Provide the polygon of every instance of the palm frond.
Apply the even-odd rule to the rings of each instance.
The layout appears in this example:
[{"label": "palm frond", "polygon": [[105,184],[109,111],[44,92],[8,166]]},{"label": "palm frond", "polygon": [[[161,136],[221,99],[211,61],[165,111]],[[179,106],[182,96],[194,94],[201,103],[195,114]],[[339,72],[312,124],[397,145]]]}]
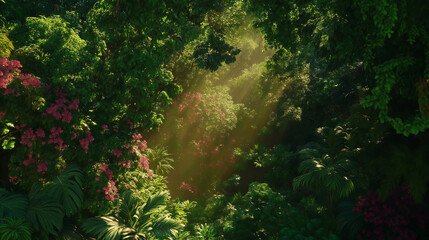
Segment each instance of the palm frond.
[{"label": "palm frond", "polygon": [[28,202],[28,200],[26,196],[21,194],[12,193],[2,188],[0,188],[0,218],[5,217],[10,217],[19,218],[24,216],[27,210]]},{"label": "palm frond", "polygon": [[174,236],[180,226],[181,226],[180,223],[175,220],[167,218],[157,218],[152,224],[152,228],[149,233],[153,234],[156,238],[162,239],[166,239]]},{"label": "palm frond", "polygon": [[337,159],[325,154],[322,158],[312,158],[302,161],[298,169],[301,175],[295,178],[293,182],[293,187],[295,190],[300,189],[319,189],[323,188],[328,190],[334,194],[334,198],[343,197],[347,197],[354,189],[354,184],[350,177],[355,169],[356,169],[354,164],[351,160],[343,158]]},{"label": "palm frond", "polygon": [[1,218],[0,221],[0,239],[5,240],[31,240],[31,227],[30,225],[25,218],[20,218],[16,219],[12,218]]},{"label": "palm frond", "polygon": [[167,148],[162,146],[156,146],[156,147],[152,149],[148,148],[146,151],[146,154],[148,158],[154,168],[156,174],[162,175],[166,175],[167,174],[172,170],[174,169],[172,165],[174,161],[171,157],[171,156],[168,152]]},{"label": "palm frond", "polygon": [[43,198],[30,198],[27,214],[27,218],[36,230],[42,229],[49,233],[57,236],[57,231],[60,231],[62,229],[64,213],[61,204],[54,200],[46,196]]},{"label": "palm frond", "polygon": [[168,196],[166,192],[162,192],[158,194],[157,194],[154,196],[149,197],[149,198],[143,208],[141,213],[145,214],[149,214],[156,210],[158,208],[166,204],[167,200],[168,200]]},{"label": "palm frond", "polygon": [[95,236],[99,239],[108,240],[120,240],[123,236],[131,234],[134,230],[120,223],[115,217],[109,216],[103,216],[101,217],[96,217],[87,219],[83,221],[82,225],[82,229],[87,233]]},{"label": "palm frond", "polygon": [[67,167],[61,175],[56,177],[53,182],[47,183],[46,190],[48,195],[59,201],[64,207],[65,212],[68,217],[74,214],[81,208],[83,200],[82,181],[83,175],[81,170],[76,166],[72,165]]},{"label": "palm frond", "polygon": [[121,204],[119,208],[118,216],[120,217],[122,221],[128,223],[129,226],[134,226],[134,225],[138,218],[137,215],[138,209],[141,204],[140,200],[132,195],[130,192],[126,192],[121,202]]}]

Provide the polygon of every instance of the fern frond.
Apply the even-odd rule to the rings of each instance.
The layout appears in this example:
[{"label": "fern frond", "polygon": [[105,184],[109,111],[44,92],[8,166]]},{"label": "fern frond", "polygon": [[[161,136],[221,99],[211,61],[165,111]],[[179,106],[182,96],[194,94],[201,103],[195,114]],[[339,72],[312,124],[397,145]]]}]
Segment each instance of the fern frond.
[{"label": "fern frond", "polygon": [[20,218],[16,219],[12,218],[1,218],[0,221],[0,239],[5,240],[31,240],[31,227],[29,223],[27,222],[25,218]]},{"label": "fern frond", "polygon": [[12,193],[2,188],[0,188],[0,218],[5,217],[10,217],[19,218],[24,216],[27,210],[28,202],[28,200],[26,196],[21,194]]}]

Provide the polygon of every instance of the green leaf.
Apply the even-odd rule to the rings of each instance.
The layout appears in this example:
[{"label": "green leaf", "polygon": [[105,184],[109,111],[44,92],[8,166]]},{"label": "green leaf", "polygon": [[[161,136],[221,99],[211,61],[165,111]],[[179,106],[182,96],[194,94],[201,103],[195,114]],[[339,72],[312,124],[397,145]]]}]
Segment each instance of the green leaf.
[{"label": "green leaf", "polygon": [[10,217],[19,218],[24,216],[26,212],[28,204],[28,200],[27,200],[26,196],[9,192],[4,189],[0,188],[0,217]]},{"label": "green leaf", "polygon": [[2,148],[6,150],[10,150],[14,148],[15,146],[15,140],[14,142],[15,138],[14,137],[10,137],[12,138],[6,139],[2,142]]},{"label": "green leaf", "polygon": [[56,200],[64,206],[64,209],[67,216],[70,216],[74,214],[81,208],[83,200],[82,184],[82,180],[83,176],[82,171],[76,166],[72,165],[65,169],[65,170],[60,176],[56,177],[54,181],[50,183],[46,186],[46,190],[49,196]]},{"label": "green leaf", "polygon": [[53,235],[57,235],[57,231],[59,231],[62,229],[64,213],[61,204],[47,196],[43,198],[34,198],[30,200],[28,208],[27,217],[30,222],[34,227],[37,230],[41,229]]}]

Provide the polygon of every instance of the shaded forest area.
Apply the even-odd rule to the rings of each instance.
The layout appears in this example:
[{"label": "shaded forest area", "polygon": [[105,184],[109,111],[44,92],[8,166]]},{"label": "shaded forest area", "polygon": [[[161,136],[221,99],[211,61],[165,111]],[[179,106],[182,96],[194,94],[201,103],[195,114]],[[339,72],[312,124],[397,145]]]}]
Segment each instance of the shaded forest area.
[{"label": "shaded forest area", "polygon": [[429,239],[428,185],[429,179],[429,2],[422,0],[217,0],[68,0],[0,0],[0,240],[50,239],[204,239],[282,240],[339,239]]}]

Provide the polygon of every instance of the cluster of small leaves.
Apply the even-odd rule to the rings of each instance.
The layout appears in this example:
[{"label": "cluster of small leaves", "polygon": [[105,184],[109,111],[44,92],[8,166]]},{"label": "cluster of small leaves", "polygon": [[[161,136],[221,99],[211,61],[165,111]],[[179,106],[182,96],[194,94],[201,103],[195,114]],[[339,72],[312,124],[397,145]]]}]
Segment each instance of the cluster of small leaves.
[{"label": "cluster of small leaves", "polygon": [[208,34],[206,42],[200,44],[195,48],[193,56],[194,56],[195,60],[200,68],[207,69],[211,71],[217,70],[222,64],[224,62],[227,64],[231,63],[235,61],[235,56],[240,53],[240,50],[231,46],[227,43],[225,41],[222,34],[213,31]]}]

